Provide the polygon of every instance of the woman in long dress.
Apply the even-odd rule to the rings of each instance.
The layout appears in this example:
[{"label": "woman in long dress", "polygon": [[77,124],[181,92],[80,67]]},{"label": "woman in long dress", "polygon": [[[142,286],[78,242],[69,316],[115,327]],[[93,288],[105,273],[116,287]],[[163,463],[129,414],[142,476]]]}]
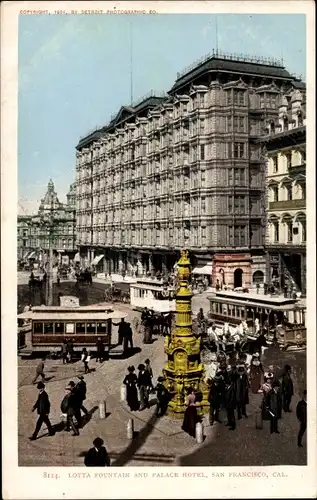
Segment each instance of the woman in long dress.
[{"label": "woman in long dress", "polygon": [[196,424],[198,420],[197,416],[196,399],[193,388],[190,388],[188,394],[186,403],[187,407],[185,411],[182,427],[182,429],[186,432],[191,436],[195,438],[196,434]]},{"label": "woman in long dress", "polygon": [[254,394],[258,393],[263,383],[264,379],[264,373],[262,365],[258,353],[257,353],[252,357],[251,362],[250,373],[249,373],[251,389]]},{"label": "woman in long dress", "polygon": [[139,409],[139,405],[137,385],[137,377],[135,373],[134,374],[135,369],[133,365],[128,367],[128,372],[129,372],[126,376],[123,382],[126,386],[126,397],[127,403],[130,408],[131,411],[136,411]]}]

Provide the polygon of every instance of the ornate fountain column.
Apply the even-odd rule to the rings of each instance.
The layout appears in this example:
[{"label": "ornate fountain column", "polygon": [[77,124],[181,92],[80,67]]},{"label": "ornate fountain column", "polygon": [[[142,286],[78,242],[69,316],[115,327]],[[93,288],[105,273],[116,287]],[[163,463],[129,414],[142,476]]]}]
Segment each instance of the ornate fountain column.
[{"label": "ornate fountain column", "polygon": [[191,307],[192,293],[189,287],[189,281],[191,273],[190,263],[187,252],[183,251],[180,259],[177,264],[178,280],[178,288],[176,294],[176,322],[170,337],[166,335],[164,348],[168,358],[164,368],[163,373],[166,379],[165,386],[169,392],[170,396],[170,400],[167,413],[172,416],[182,418],[185,410],[185,405],[186,389],[193,387],[195,391],[197,404],[198,413],[203,414],[209,409],[208,396],[208,389],[204,381],[204,367],[201,361],[200,356],[202,348],[201,339],[193,334],[192,327],[192,312]]}]

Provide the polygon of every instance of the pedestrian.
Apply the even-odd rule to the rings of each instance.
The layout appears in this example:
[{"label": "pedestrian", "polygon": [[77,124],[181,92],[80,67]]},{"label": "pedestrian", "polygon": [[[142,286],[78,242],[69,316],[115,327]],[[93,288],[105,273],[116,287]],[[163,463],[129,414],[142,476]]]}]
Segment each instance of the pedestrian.
[{"label": "pedestrian", "polygon": [[149,375],[149,379],[150,383],[148,387],[148,390],[151,391],[153,390],[153,381],[152,383],[153,375],[153,371],[151,366],[150,361],[151,360],[147,359],[145,361],[145,369],[148,373]]},{"label": "pedestrian", "polygon": [[126,348],[128,348],[128,345],[132,350],[133,348],[133,331],[130,323],[127,323],[126,332]]},{"label": "pedestrian", "polygon": [[163,384],[164,380],[165,380],[163,376],[159,376],[157,380],[157,384],[155,389],[156,391],[157,398],[156,415],[158,417],[164,416],[167,410],[169,399],[169,395],[167,390]]},{"label": "pedestrian", "polygon": [[36,375],[32,382],[34,385],[38,378],[39,377],[41,376],[43,384],[45,381],[44,369],[45,363],[45,358],[42,358],[42,359],[38,365],[37,366],[36,371]]},{"label": "pedestrian", "polygon": [[145,370],[145,368],[144,364],[140,364],[138,367],[139,372],[138,375],[138,383],[140,398],[140,406],[139,410],[141,411],[149,407],[149,399],[148,388],[150,384],[151,380],[150,379],[149,372]]},{"label": "pedestrian", "polygon": [[98,337],[96,344],[96,362],[100,361],[98,362],[102,363],[104,360],[104,344],[102,341],[101,337]]},{"label": "pedestrian", "polygon": [[128,366],[128,374],[123,381],[123,385],[124,383],[126,387],[126,395],[127,403],[130,408],[131,411],[137,411],[139,408],[137,385],[138,380],[136,375],[134,372],[136,367],[132,366]]},{"label": "pedestrian", "polygon": [[250,374],[249,374],[251,389],[252,393],[256,394],[260,390],[263,383],[264,378],[264,374],[262,364],[260,360],[260,358],[259,353],[256,353],[252,356],[251,361]]},{"label": "pedestrian", "polygon": [[67,359],[67,345],[65,339],[62,343],[61,348],[61,355],[63,364],[67,364],[68,360]]},{"label": "pedestrian", "polygon": [[236,382],[237,374],[235,369],[231,369],[230,373],[228,375],[228,382],[225,388],[225,398],[224,398],[227,415],[227,424],[226,424],[229,428],[229,430],[235,430],[236,427],[235,412],[237,402],[236,401]]},{"label": "pedestrian", "polygon": [[85,374],[89,373],[88,358],[88,353],[85,347],[84,349],[83,347],[81,357],[81,361],[83,362],[84,366]]},{"label": "pedestrian", "polygon": [[37,399],[31,411],[37,410],[38,417],[36,424],[35,429],[32,435],[29,439],[32,441],[35,441],[43,423],[47,425],[48,432],[50,436],[54,436],[55,433],[52,426],[49,418],[49,414],[51,409],[50,401],[47,393],[45,390],[45,386],[42,381],[36,385],[39,392]]},{"label": "pedestrian", "polygon": [[236,390],[236,398],[238,418],[239,420],[243,416],[247,419],[246,409],[246,405],[249,404],[249,397],[248,393],[249,389],[249,383],[244,364],[238,364],[237,367]]},{"label": "pedestrian", "polygon": [[100,438],[97,437],[93,442],[93,448],[89,449],[84,459],[84,463],[86,467],[103,467],[111,465],[110,459],[106,449],[103,445],[104,445],[104,441]]},{"label": "pedestrian", "polygon": [[263,286],[264,290],[264,295],[267,295],[268,291],[268,285],[265,281]]},{"label": "pedestrian", "polygon": [[65,387],[66,393],[61,403],[61,410],[64,415],[65,413],[67,418],[66,423],[66,429],[68,432],[71,428],[73,431],[73,436],[79,436],[79,431],[78,429],[79,425],[78,418],[76,418],[77,422],[77,427],[74,421],[74,417],[78,416],[78,412],[79,408],[78,405],[78,401],[74,393],[74,386],[75,386],[74,382],[70,382],[68,387]]},{"label": "pedestrian", "polygon": [[294,394],[293,383],[291,376],[291,366],[286,364],[284,368],[284,372],[282,376],[282,388],[283,404],[283,408],[284,412],[291,412],[290,406],[293,394]]},{"label": "pedestrian", "polygon": [[67,350],[69,362],[72,362],[73,358],[74,348],[73,343],[71,339],[67,339]]},{"label": "pedestrian", "polygon": [[75,390],[76,392],[76,396],[78,397],[78,401],[79,409],[83,411],[85,415],[88,415],[88,410],[84,407],[83,403],[86,399],[87,388],[86,383],[83,376],[79,375],[78,377],[79,381],[76,386]]},{"label": "pedestrian", "polygon": [[211,427],[215,422],[220,422],[219,417],[219,412],[221,404],[222,398],[223,382],[223,378],[220,372],[217,372],[215,376],[211,381],[211,385],[209,391],[208,400],[210,404],[209,420]]},{"label": "pedestrian", "polygon": [[118,331],[118,345],[122,345],[125,337],[126,337],[127,324],[124,319],[125,318],[122,318],[120,323],[113,323],[113,325],[118,326],[119,326]]},{"label": "pedestrian", "polygon": [[302,399],[298,402],[296,409],[296,416],[300,423],[300,427],[298,435],[297,443],[298,447],[303,447],[302,443],[302,439],[305,433],[307,426],[307,404],[306,400],[307,396],[307,392],[308,391],[304,390]]},{"label": "pedestrian", "polygon": [[182,430],[189,434],[191,436],[195,438],[196,436],[196,424],[198,420],[196,402],[196,397],[194,393],[194,388],[190,387],[188,390],[186,405],[182,427]]},{"label": "pedestrian", "polygon": [[270,419],[270,432],[279,434],[278,425],[278,421],[281,417],[282,411],[282,401],[279,384],[275,380],[272,385],[272,389],[268,395],[268,408]]}]

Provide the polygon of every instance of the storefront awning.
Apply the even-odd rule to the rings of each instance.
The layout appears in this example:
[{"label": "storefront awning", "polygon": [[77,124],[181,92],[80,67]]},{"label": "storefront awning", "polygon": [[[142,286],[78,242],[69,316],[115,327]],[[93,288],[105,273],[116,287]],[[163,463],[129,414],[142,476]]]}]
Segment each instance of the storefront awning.
[{"label": "storefront awning", "polygon": [[96,256],[91,263],[91,265],[95,266],[101,261],[104,256],[105,255],[98,255],[100,256]]},{"label": "storefront awning", "polygon": [[212,273],[212,264],[209,265],[207,264],[202,266],[197,266],[192,270],[192,274],[207,275],[211,275]]},{"label": "storefront awning", "polygon": [[29,251],[25,253],[24,252],[23,259],[27,259],[29,255],[31,252]]},{"label": "storefront awning", "polygon": [[74,259],[75,262],[80,262],[80,253],[79,252],[75,254]]},{"label": "storefront awning", "polygon": [[30,259],[35,258],[35,251],[31,252],[31,254],[26,258]]}]

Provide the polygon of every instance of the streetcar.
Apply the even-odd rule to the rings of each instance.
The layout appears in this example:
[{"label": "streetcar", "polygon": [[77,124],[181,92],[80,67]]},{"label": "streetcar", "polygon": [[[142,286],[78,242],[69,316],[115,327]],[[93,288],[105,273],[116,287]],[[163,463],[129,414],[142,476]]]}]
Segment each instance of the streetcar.
[{"label": "streetcar", "polygon": [[38,351],[42,352],[46,351],[53,352],[60,351],[62,343],[67,340],[72,340],[74,351],[80,351],[85,347],[91,352],[95,350],[98,337],[100,337],[105,347],[105,352],[111,354],[111,350],[119,343],[113,341],[117,336],[116,327],[121,319],[125,319],[127,315],[121,311],[107,308],[101,305],[94,305],[92,306],[73,307],[57,306],[45,306],[33,307],[31,311],[24,312],[18,315],[18,323],[22,320],[28,320],[30,323],[30,332],[25,341],[25,347],[18,350],[21,356],[30,356],[34,352]]},{"label": "streetcar", "polygon": [[155,280],[148,278],[142,278],[144,279],[139,279],[134,283],[130,283],[130,303],[134,310],[142,310],[146,307],[153,310],[156,313],[166,313],[175,312],[176,309],[175,294],[174,288],[165,284],[163,280]]},{"label": "streetcar", "polygon": [[279,296],[261,295],[254,293],[243,294],[233,291],[218,291],[208,297],[210,304],[210,309],[209,318],[219,327],[223,327],[227,324],[229,328],[235,328],[242,323],[246,324],[248,331],[248,337],[252,340],[256,339],[258,333],[265,330],[268,343],[277,342],[282,348],[286,349],[291,346],[301,347],[300,346],[306,345],[306,322],[305,315],[306,307],[297,299]]}]

